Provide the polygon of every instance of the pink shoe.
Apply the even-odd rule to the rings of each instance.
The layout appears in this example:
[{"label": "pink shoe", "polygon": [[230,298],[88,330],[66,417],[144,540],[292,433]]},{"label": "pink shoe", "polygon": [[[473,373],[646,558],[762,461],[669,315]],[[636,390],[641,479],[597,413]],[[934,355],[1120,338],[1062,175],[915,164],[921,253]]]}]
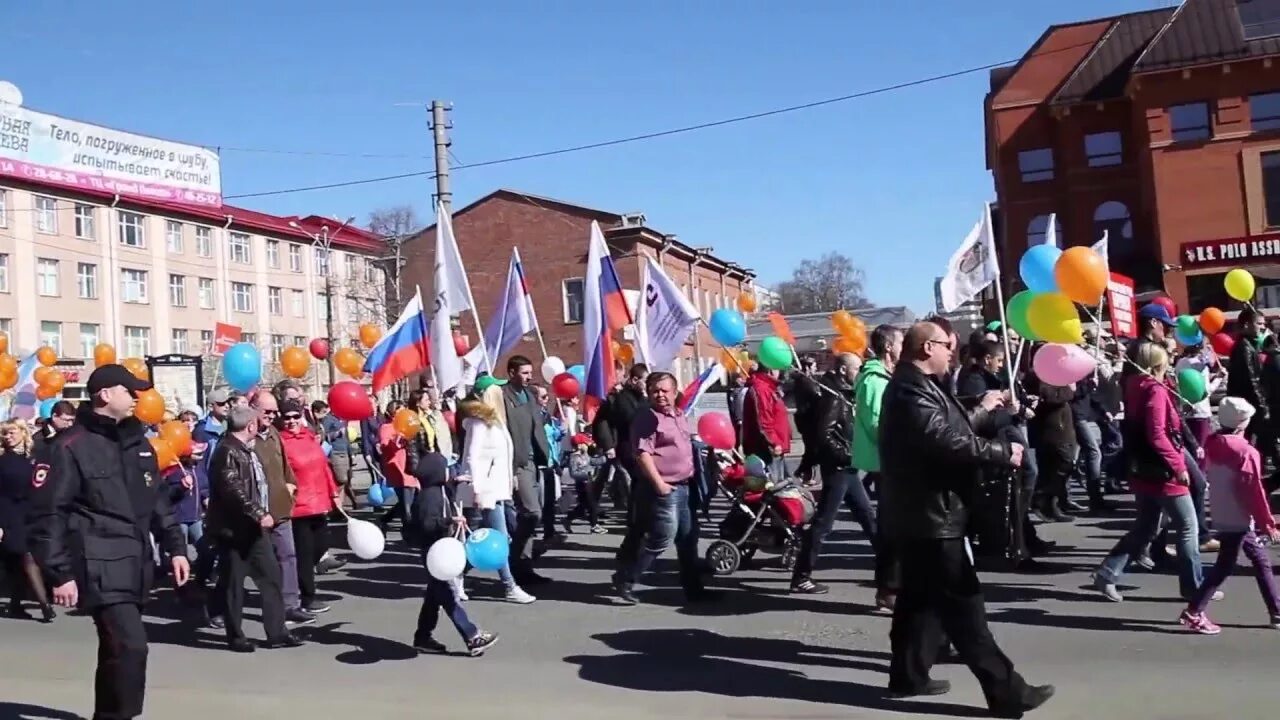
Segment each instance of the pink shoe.
[{"label": "pink shoe", "polygon": [[1205,635],[1215,635],[1220,634],[1221,628],[1210,620],[1205,613],[1192,614],[1190,611],[1184,610],[1180,617],[1180,622],[1189,630],[1195,633]]}]

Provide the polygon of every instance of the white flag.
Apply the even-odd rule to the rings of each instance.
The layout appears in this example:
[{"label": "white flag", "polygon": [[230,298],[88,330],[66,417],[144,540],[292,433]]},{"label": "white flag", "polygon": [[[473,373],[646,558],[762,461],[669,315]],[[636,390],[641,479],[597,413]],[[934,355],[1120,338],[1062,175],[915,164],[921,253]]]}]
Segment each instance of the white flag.
[{"label": "white flag", "polygon": [[464,358],[468,366],[492,373],[494,369],[487,366],[492,359],[500,357],[517,346],[524,336],[537,331],[537,320],[517,248],[513,248],[506,284],[499,304],[485,329],[482,343],[478,343]]},{"label": "white flag", "polygon": [[1058,237],[1059,233],[1057,225],[1056,213],[1051,213],[1048,218],[1045,230],[1045,237],[1042,244],[1047,244],[1055,247],[1059,247]]},{"label": "white flag", "polygon": [[430,330],[431,362],[435,372],[438,389],[442,392],[459,387],[464,382],[463,365],[454,345],[451,318],[473,308],[474,304],[467,277],[461,260],[449,217],[440,204],[437,209],[436,242],[433,295],[433,312]]},{"label": "white flag", "polygon": [[653,370],[668,370],[672,368],[686,340],[696,330],[700,317],[698,311],[656,262],[647,255],[642,277],[642,304],[635,319],[637,334],[637,346],[642,360]]},{"label": "white flag", "polygon": [[939,284],[939,296],[943,311],[951,312],[975,297],[999,277],[999,269],[989,212],[985,208],[982,217],[950,259],[946,273]]},{"label": "white flag", "polygon": [[1093,244],[1092,248],[1102,259],[1109,269],[1109,230],[1104,230],[1104,234],[1100,240]]}]

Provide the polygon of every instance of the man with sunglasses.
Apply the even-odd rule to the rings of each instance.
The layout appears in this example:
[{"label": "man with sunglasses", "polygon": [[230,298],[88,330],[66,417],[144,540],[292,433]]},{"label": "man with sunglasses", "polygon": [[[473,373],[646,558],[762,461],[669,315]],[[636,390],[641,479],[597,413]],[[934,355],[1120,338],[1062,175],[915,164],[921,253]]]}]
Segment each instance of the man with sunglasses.
[{"label": "man with sunglasses", "polygon": [[225,430],[225,425],[231,405],[230,393],[224,389],[215,389],[208,394],[207,399],[209,406],[208,413],[196,423],[192,436],[193,442],[206,444],[201,465],[202,471],[207,475],[210,461],[219,442]]}]

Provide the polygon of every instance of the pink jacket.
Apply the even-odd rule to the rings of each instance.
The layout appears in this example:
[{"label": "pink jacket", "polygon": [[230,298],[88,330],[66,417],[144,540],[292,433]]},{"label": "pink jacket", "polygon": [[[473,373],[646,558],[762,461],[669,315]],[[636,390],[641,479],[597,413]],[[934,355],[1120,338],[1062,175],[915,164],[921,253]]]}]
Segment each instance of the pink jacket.
[{"label": "pink jacket", "polygon": [[1219,432],[1212,435],[1205,443],[1206,475],[1211,490],[1210,497],[1213,525],[1216,532],[1245,532],[1251,529],[1268,533],[1275,525],[1262,480],[1262,465],[1259,452],[1240,434]]},{"label": "pink jacket", "polygon": [[1135,420],[1141,423],[1146,442],[1172,471],[1173,477],[1168,479],[1145,478],[1133,477],[1131,483],[1135,492],[1148,495],[1179,496],[1189,494],[1189,487],[1178,480],[1179,476],[1187,471],[1183,451],[1170,440],[1181,435],[1182,421],[1174,400],[1172,391],[1165,385],[1145,374],[1137,374],[1129,378],[1125,391],[1125,407],[1130,420]]}]

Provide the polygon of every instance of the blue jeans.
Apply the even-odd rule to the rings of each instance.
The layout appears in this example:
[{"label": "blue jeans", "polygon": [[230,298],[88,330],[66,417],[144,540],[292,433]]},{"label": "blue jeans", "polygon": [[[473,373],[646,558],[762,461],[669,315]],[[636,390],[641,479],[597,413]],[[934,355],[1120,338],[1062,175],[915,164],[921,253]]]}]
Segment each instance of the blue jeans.
[{"label": "blue jeans", "polygon": [[452,585],[448,582],[429,577],[426,584],[415,633],[415,642],[431,638],[437,625],[440,610],[444,610],[463,639],[468,642],[478,635],[479,630],[470,619],[463,606],[457,599]]},{"label": "blue jeans", "polygon": [[[510,535],[508,528],[508,507],[512,504],[508,502],[497,503],[494,508],[481,510],[481,526],[500,533],[509,541]],[[509,558],[498,571],[499,577],[508,591],[517,586],[510,570]]]},{"label": "blue jeans", "polygon": [[1079,452],[1078,460],[1083,467],[1087,492],[1091,500],[1102,498],[1102,433],[1098,422],[1083,420],[1075,420],[1075,431]]},{"label": "blue jeans", "polygon": [[1177,568],[1181,593],[1184,598],[1191,598],[1202,582],[1202,570],[1199,549],[1199,534],[1193,501],[1189,495],[1169,497],[1140,494],[1136,496],[1137,515],[1134,524],[1126,535],[1120,539],[1097,570],[1097,577],[1109,583],[1117,583],[1131,557],[1140,556],[1158,533],[1162,514],[1170,518],[1171,530],[1176,533]]},{"label": "blue jeans", "polygon": [[689,488],[687,484],[675,485],[666,496],[658,496],[647,481],[643,481],[643,490],[637,493],[643,504],[636,521],[643,524],[644,536],[634,558],[620,557],[621,562],[616,579],[618,583],[629,587],[633,585],[648,571],[659,556],[674,543],[677,550],[682,585],[686,591],[700,589],[698,546],[699,534],[699,521],[691,509]]},{"label": "blue jeans", "polygon": [[866,473],[848,468],[840,468],[824,465],[822,469],[823,488],[818,500],[815,515],[809,527],[803,533],[801,549],[793,572],[792,583],[797,584],[810,576],[815,566],[823,544],[832,530],[841,504],[846,505],[862,529],[874,551],[876,547],[878,537],[875,511],[862,481]]}]

